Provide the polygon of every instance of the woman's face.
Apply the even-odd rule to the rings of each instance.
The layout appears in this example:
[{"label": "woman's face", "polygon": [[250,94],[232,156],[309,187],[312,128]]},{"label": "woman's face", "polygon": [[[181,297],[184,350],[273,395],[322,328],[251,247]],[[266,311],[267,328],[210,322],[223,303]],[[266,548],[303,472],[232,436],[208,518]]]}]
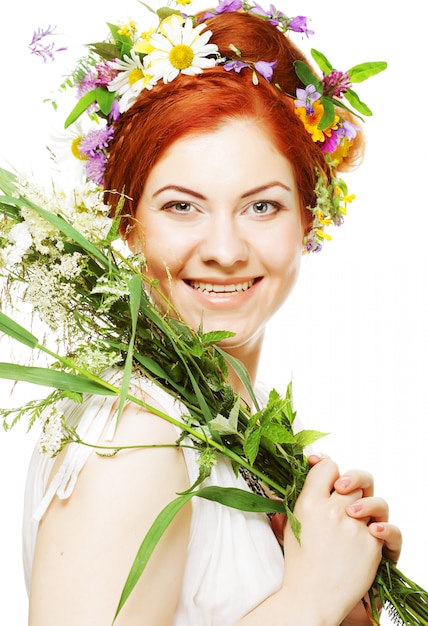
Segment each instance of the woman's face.
[{"label": "woman's face", "polygon": [[173,143],[150,171],[136,214],[137,225],[130,236],[131,248],[144,251],[147,261],[147,273],[158,281],[164,294],[168,296],[182,317],[194,328],[202,327],[204,331],[225,330],[233,331],[237,336],[224,342],[224,347],[241,346],[258,338],[266,323],[286,299],[297,277],[302,253],[302,229],[298,194],[291,164],[277,149],[268,136],[256,123],[248,120],[230,120],[213,132],[185,136]]}]

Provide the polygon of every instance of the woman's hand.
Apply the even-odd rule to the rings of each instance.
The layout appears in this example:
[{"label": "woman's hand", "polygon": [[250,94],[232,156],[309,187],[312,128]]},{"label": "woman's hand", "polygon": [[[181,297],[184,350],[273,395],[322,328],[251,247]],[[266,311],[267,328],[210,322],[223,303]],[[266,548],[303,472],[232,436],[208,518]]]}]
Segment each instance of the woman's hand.
[{"label": "woman's hand", "polygon": [[[373,477],[369,473],[358,470],[351,470],[342,475],[334,484],[335,490],[344,496],[358,489],[362,489],[362,497],[346,507],[346,512],[349,516],[362,521],[366,524],[370,533],[375,537],[383,541],[383,553],[397,563],[401,551],[402,539],[400,530],[395,526],[389,523],[389,510],[386,501],[374,495]],[[360,601],[348,615],[342,625],[347,626],[367,625],[372,624],[367,616],[363,603]]]},{"label": "woman's hand", "polygon": [[381,498],[374,496],[374,490],[373,477],[369,473],[358,470],[351,470],[342,475],[334,485],[335,490],[339,493],[345,495],[362,488],[362,498],[358,499],[351,504],[347,506],[346,511],[349,516],[360,520],[365,521],[371,534],[384,542],[383,549],[384,554],[397,563],[400,554],[402,545],[402,538],[400,530],[395,526],[389,523],[389,511],[387,502]]},{"label": "woman's hand", "polygon": [[[295,539],[289,524],[285,528],[284,537],[285,567],[284,590],[287,596],[301,597],[301,602],[305,603],[310,598],[314,606],[325,607],[331,623],[341,623],[357,604],[364,610],[361,600],[371,585],[381,559],[383,544],[387,541],[390,554],[398,555],[401,543],[397,529],[387,523],[387,505],[382,499],[373,497],[373,480],[370,474],[355,469],[341,476],[336,465],[328,458],[313,456],[309,459],[312,466],[293,512],[301,523],[300,543]],[[274,529],[281,525],[281,518],[273,518]],[[364,613],[359,624],[368,624],[367,617]],[[358,610],[358,620],[362,616]]]}]

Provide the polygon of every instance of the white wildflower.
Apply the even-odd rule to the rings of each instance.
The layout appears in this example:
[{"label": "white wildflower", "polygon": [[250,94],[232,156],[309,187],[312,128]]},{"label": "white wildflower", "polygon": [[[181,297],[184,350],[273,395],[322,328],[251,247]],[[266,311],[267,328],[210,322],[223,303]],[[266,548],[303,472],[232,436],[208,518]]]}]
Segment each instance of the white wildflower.
[{"label": "white wildflower", "polygon": [[66,438],[66,432],[63,425],[63,414],[59,413],[56,406],[52,406],[49,412],[44,419],[43,426],[43,430],[39,442],[39,447],[42,453],[48,454],[50,457],[54,457],[59,453]]},{"label": "white wildflower", "polygon": [[85,345],[76,349],[76,354],[73,358],[73,363],[97,375],[101,374],[104,370],[117,364],[122,361],[122,356],[120,352],[94,345]]},{"label": "white wildflower", "polygon": [[156,81],[153,80],[153,75],[144,69],[143,65],[139,56],[132,48],[129,55],[124,55],[123,60],[118,59],[110,63],[111,67],[119,72],[117,76],[108,85],[109,90],[115,92],[120,96],[119,105],[120,112],[123,113],[129,109],[135,102],[143,89],[147,89],[151,90]]},{"label": "white wildflower", "polygon": [[24,221],[14,225],[9,232],[7,237],[11,245],[6,246],[3,250],[0,250],[0,258],[7,269],[9,269],[22,262],[22,258],[32,245],[33,241],[27,223]]},{"label": "white wildflower", "polygon": [[82,259],[85,259],[81,253],[76,252],[72,254],[65,254],[61,257],[57,266],[57,271],[59,275],[64,279],[69,280],[75,280],[77,276],[79,276],[82,270]]},{"label": "white wildflower", "polygon": [[200,74],[204,69],[216,66],[217,45],[208,42],[212,34],[209,30],[202,31],[206,28],[205,24],[199,24],[194,28],[192,18],[184,18],[176,14],[172,14],[163,20],[159,27],[159,31],[151,36],[149,42],[154,50],[144,57],[144,68],[153,75],[155,82],[161,78],[166,83],[172,81],[181,73],[189,75]]},{"label": "white wildflower", "polygon": [[97,279],[96,284],[91,293],[94,294],[98,293],[104,296],[98,310],[101,312],[108,311],[113,303],[120,299],[121,297],[125,297],[129,295],[129,276],[125,274],[119,274],[109,275],[104,275]]}]

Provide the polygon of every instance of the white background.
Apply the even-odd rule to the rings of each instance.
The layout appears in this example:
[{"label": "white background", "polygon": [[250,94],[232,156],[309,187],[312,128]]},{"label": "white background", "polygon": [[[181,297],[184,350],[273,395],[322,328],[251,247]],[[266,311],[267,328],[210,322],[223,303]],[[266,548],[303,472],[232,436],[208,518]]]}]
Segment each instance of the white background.
[{"label": "white background", "polygon": [[[307,14],[316,33],[308,43],[323,52],[339,70],[364,61],[387,60],[389,70],[356,89],[375,114],[365,125],[368,141],[365,164],[347,179],[357,197],[345,222],[320,254],[304,258],[300,280],[291,297],[268,328],[260,375],[270,385],[284,391],[289,380],[293,379],[295,407],[305,426],[331,433],[316,446],[336,459],[342,468],[363,467],[374,473],[377,490],[390,504],[391,519],[400,526],[405,537],[400,569],[428,589],[426,523],[425,518],[428,474],[425,463],[428,409],[426,376],[428,372],[427,301],[426,271],[428,267],[426,173],[427,169],[426,88],[425,50],[421,49],[426,35],[420,7],[413,2],[392,4],[387,0],[327,3],[316,0],[279,0],[276,6],[290,15]],[[143,27],[146,11],[136,0],[76,0],[72,3],[61,3],[56,0],[22,1],[3,6],[1,40],[0,163],[33,172],[43,181],[49,180],[49,160],[45,149],[53,123],[58,124],[51,107],[42,100],[54,94],[64,74],[83,53],[77,44],[96,41],[106,36],[105,22],[130,15]],[[29,457],[37,432],[27,434],[24,422],[7,434],[0,429],[0,484],[2,517],[0,539],[0,612],[10,626],[26,624],[27,603],[21,567],[20,542],[23,488]],[[52,24],[67,37],[57,40],[70,48],[59,55],[57,64],[45,64],[30,55],[27,47],[34,29]],[[1,406],[14,405],[41,391],[20,387],[11,400],[9,383],[0,382]],[[12,349],[9,342],[0,340],[0,361],[9,361]]]}]

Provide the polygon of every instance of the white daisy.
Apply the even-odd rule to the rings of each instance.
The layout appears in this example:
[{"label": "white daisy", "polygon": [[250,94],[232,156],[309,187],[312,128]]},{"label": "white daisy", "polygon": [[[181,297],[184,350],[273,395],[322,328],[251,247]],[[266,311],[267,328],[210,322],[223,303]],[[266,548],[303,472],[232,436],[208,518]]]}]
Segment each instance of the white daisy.
[{"label": "white daisy", "polygon": [[119,107],[120,113],[123,113],[132,106],[143,89],[151,89],[155,83],[151,74],[143,66],[140,58],[134,49],[131,49],[130,56],[124,55],[124,60],[118,59],[110,64],[112,68],[119,70],[119,74],[109,83],[108,87],[109,91],[116,92],[120,98]]},{"label": "white daisy", "polygon": [[170,82],[176,78],[179,73],[191,75],[202,73],[203,69],[215,66],[217,58],[206,58],[210,55],[219,54],[217,45],[208,43],[212,33],[209,29],[200,35],[206,24],[200,24],[194,28],[192,18],[183,18],[176,13],[163,20],[159,28],[159,32],[152,35],[150,42],[154,49],[151,53],[144,57],[144,65],[147,71],[153,74],[156,81],[162,78],[165,83]]},{"label": "white daisy", "polygon": [[82,118],[74,123],[65,130],[55,130],[51,135],[51,145],[49,149],[53,159],[59,168],[60,172],[74,180],[83,181],[86,179],[86,165],[87,157],[81,153],[79,147],[87,132],[83,125],[83,115]]}]

